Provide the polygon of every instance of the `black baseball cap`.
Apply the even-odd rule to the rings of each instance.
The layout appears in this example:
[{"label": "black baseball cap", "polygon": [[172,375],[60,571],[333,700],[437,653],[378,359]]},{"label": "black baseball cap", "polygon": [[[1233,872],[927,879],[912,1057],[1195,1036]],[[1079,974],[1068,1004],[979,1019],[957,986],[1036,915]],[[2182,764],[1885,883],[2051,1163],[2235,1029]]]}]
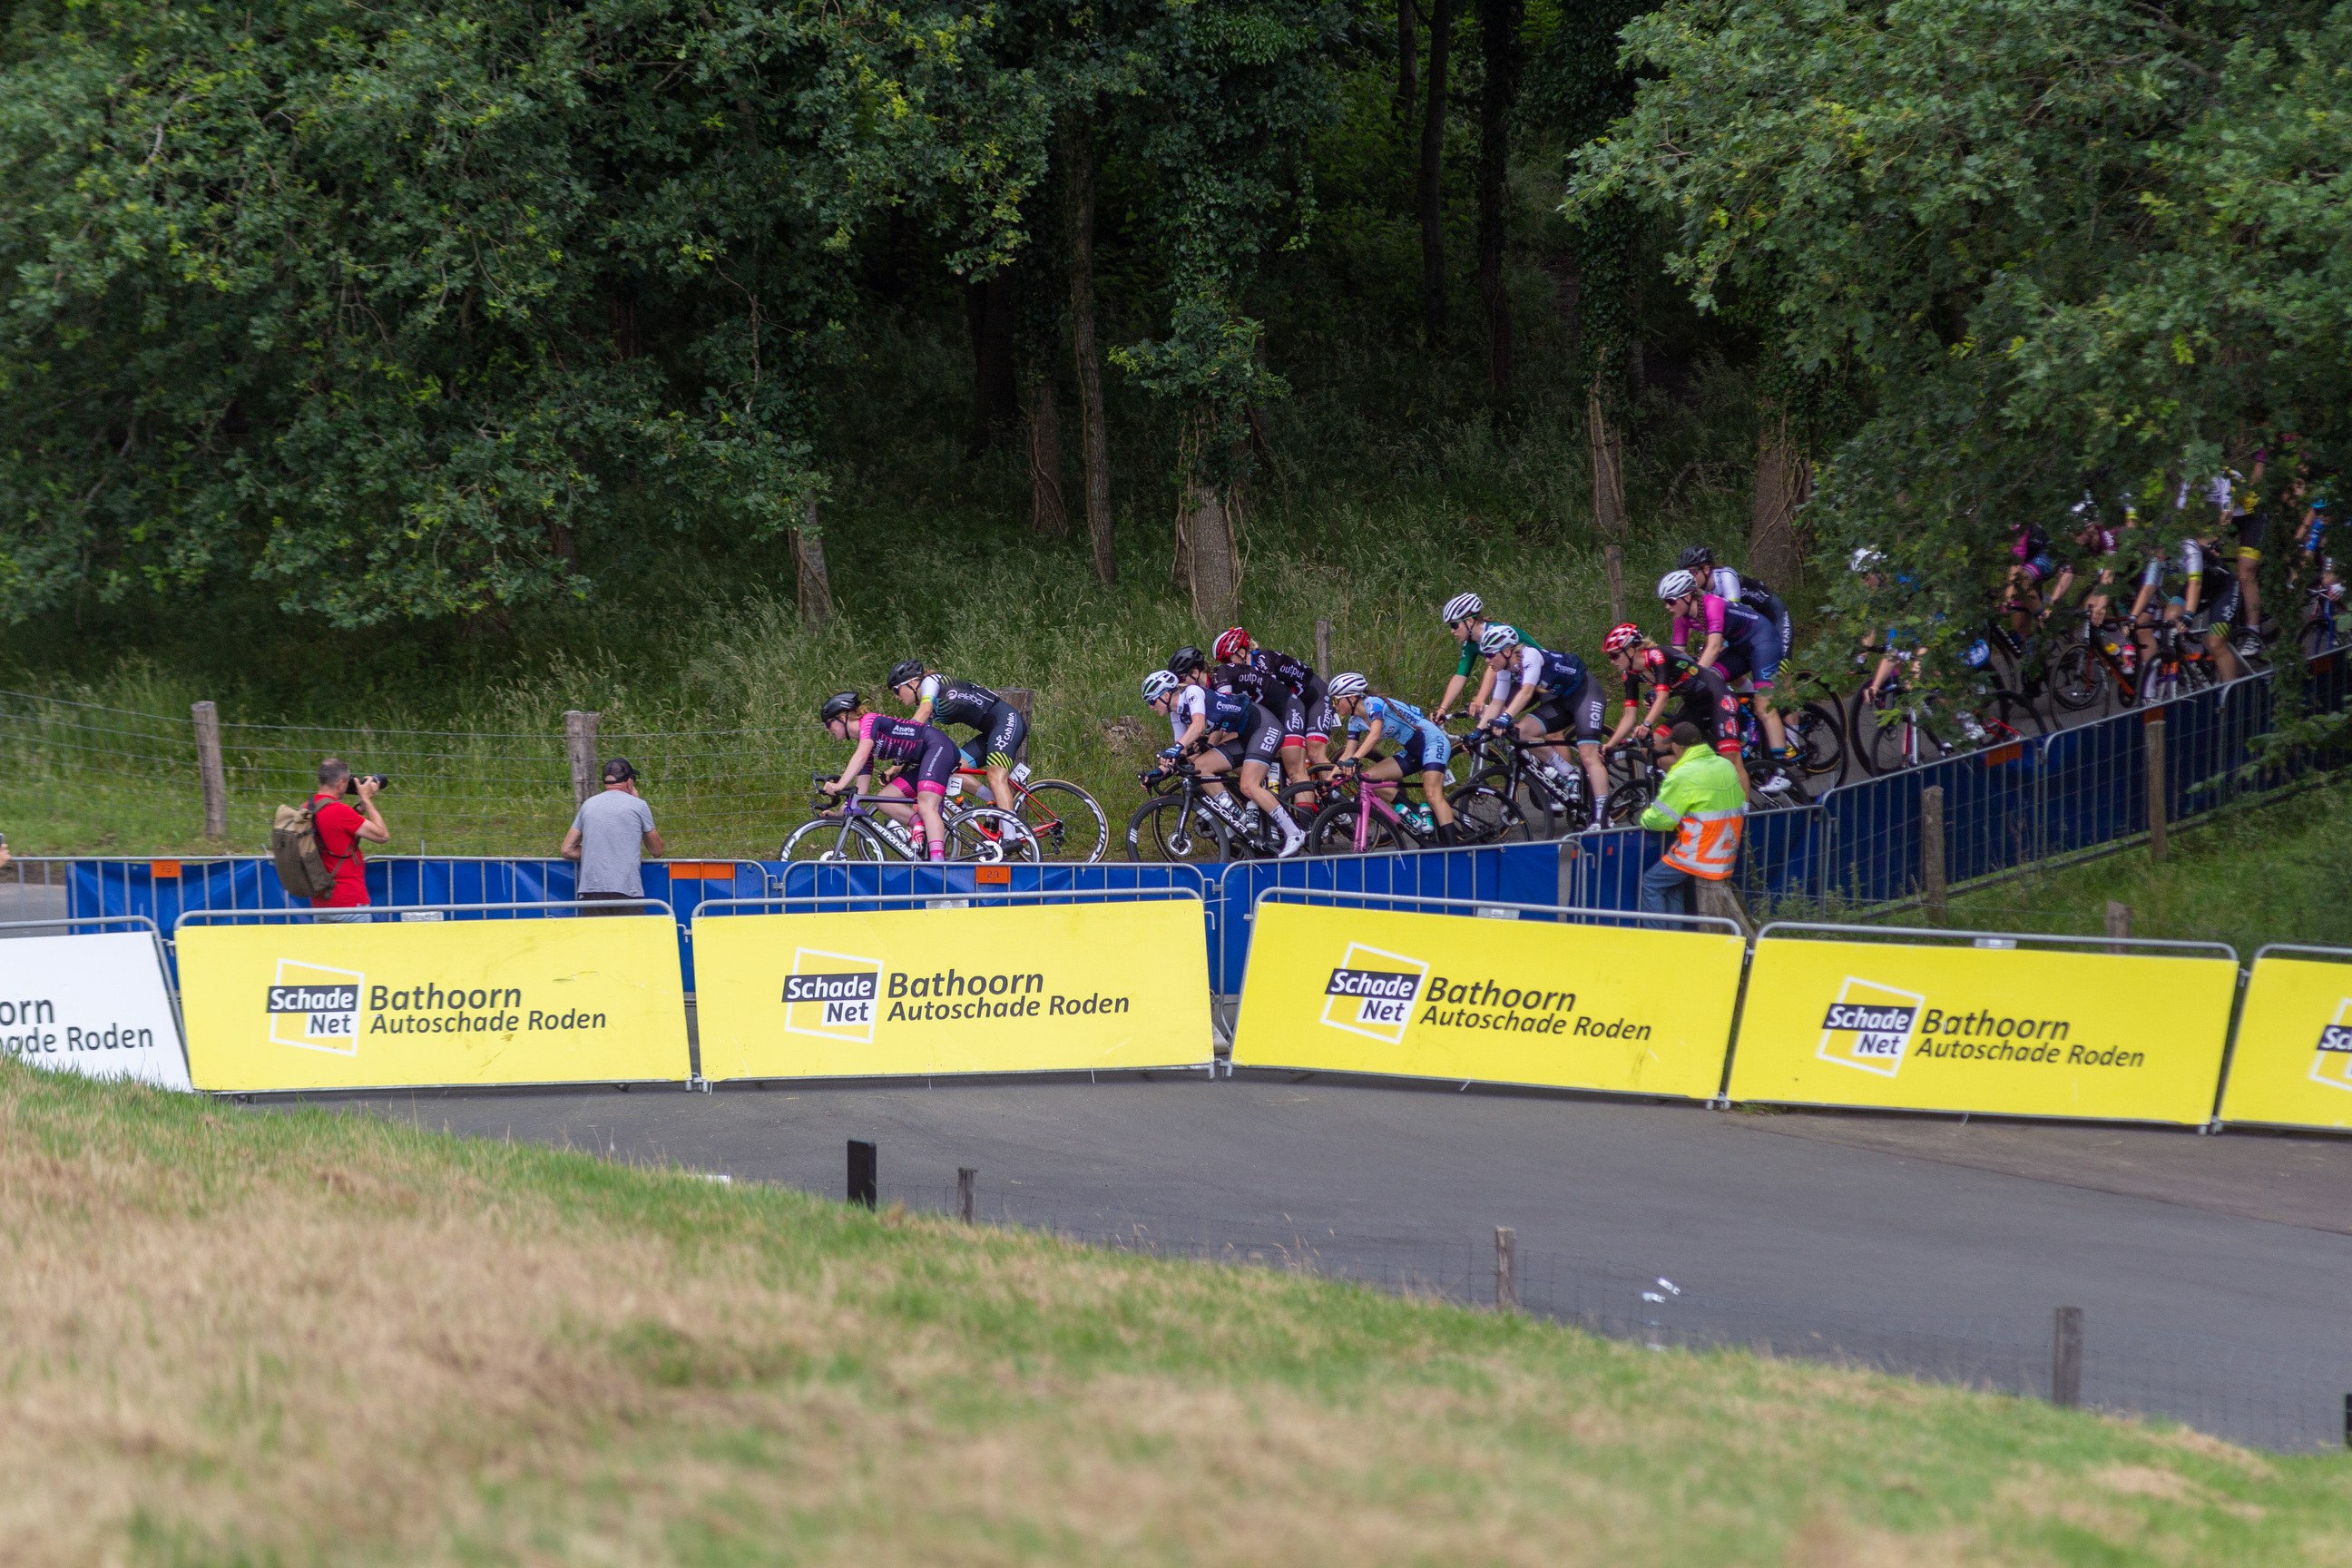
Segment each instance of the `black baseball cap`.
[{"label": "black baseball cap", "polygon": [[605,762],[603,768],[603,781],[608,784],[634,780],[637,776],[631,763],[624,757],[615,757]]}]

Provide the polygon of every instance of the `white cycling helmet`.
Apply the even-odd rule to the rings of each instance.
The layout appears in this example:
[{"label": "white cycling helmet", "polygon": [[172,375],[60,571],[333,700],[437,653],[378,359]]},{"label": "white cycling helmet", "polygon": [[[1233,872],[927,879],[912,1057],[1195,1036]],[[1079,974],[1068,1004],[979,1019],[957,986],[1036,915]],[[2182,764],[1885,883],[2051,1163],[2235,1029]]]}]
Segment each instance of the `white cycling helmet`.
[{"label": "white cycling helmet", "polygon": [[1364,696],[1368,691],[1368,680],[1360,673],[1347,672],[1332,677],[1326,688],[1328,697],[1334,700]]},{"label": "white cycling helmet", "polygon": [[1481,655],[1491,655],[1507,652],[1520,644],[1521,638],[1517,629],[1507,625],[1491,625],[1481,633],[1477,642]]},{"label": "white cycling helmet", "polygon": [[1674,602],[1698,591],[1697,580],[1690,572],[1679,569],[1668,573],[1659,582],[1656,588],[1656,596],[1663,602]]},{"label": "white cycling helmet", "polygon": [[1882,552],[1869,546],[1855,550],[1850,559],[1850,569],[1858,574],[1870,572],[1876,566],[1884,563],[1885,558]]},{"label": "white cycling helmet", "polygon": [[1450,626],[1467,618],[1484,616],[1483,600],[1476,594],[1461,594],[1451,598],[1443,607],[1442,619]]},{"label": "white cycling helmet", "polygon": [[1147,703],[1158,700],[1177,690],[1181,684],[1178,678],[1166,669],[1155,669],[1148,674],[1141,682],[1141,694]]}]

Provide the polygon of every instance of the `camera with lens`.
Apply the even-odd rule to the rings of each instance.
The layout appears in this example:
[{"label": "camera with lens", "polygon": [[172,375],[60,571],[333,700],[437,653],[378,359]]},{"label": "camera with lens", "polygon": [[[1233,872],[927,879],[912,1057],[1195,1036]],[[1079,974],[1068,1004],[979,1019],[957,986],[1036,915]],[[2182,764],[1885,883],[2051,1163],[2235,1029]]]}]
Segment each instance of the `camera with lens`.
[{"label": "camera with lens", "polygon": [[346,777],[344,794],[355,795],[362,783],[371,783],[378,792],[389,787],[389,775],[380,774],[352,774]]}]

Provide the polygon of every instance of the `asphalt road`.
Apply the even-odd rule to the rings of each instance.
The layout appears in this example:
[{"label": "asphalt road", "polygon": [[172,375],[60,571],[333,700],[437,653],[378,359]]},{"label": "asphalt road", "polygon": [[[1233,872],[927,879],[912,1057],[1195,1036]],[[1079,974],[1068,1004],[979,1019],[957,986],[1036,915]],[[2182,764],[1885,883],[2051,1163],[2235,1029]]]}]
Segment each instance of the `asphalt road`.
[{"label": "asphalt road", "polygon": [[[1654,1310],[1782,1342],[1822,1324],[1884,1362],[1890,1345],[1916,1342],[1922,1367],[1967,1349],[1967,1376],[2045,1378],[2052,1309],[2081,1306],[2090,1327],[2092,1398],[2167,1408],[2212,1429],[2265,1443],[2324,1438],[2352,1378],[2341,1331],[2352,1267],[2352,1142],[2326,1139],[1826,1114],[1759,1114],[1525,1093],[1440,1091],[1282,1077],[1207,1081],[1196,1073],[1141,1080],[871,1086],[439,1095],[341,1102],[463,1135],[522,1139],[840,1195],[847,1139],[877,1142],[883,1201],[946,1208],[961,1165],[977,1167],[982,1216],[1097,1236],[1118,1231],[1176,1249],[1289,1258],[1391,1283],[1419,1276],[1472,1300],[1487,1291],[1494,1226],[1514,1226],[1534,1305],[1566,1311],[1634,1311],[1637,1289],[1662,1275],[1685,1293]],[[2151,1394],[2142,1386],[2168,1378],[2189,1391]]]}]

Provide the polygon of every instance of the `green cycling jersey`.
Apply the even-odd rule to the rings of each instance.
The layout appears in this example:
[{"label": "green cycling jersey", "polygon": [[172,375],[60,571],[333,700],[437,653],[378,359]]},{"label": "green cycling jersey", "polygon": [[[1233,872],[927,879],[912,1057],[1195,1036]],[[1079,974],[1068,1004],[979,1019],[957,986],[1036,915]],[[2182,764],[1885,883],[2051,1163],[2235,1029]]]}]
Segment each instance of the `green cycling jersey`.
[{"label": "green cycling jersey", "polygon": [[[1478,649],[1478,637],[1473,636],[1463,640],[1455,676],[1466,679],[1482,668],[1483,656]],[[1523,644],[1533,641],[1522,629],[1510,627],[1517,632]],[[1490,626],[1494,625],[1505,625],[1502,623],[1490,623]]]}]

